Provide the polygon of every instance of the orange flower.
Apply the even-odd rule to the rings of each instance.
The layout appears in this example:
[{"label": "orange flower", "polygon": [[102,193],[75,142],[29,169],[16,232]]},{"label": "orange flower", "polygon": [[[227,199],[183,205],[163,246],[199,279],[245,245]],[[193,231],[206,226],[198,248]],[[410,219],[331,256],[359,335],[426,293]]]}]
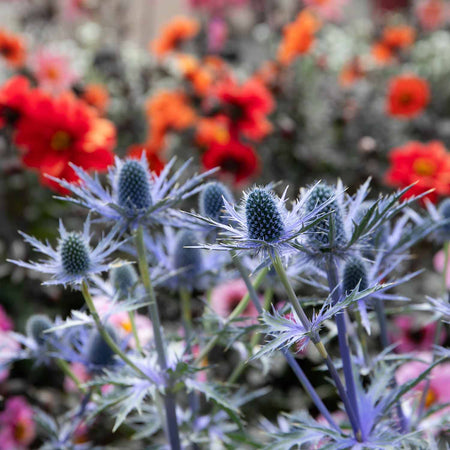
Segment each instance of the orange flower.
[{"label": "orange flower", "polygon": [[109,102],[109,95],[107,90],[104,85],[100,84],[87,84],[83,89],[81,96],[82,99],[91,106],[95,108],[102,115],[104,114],[108,106]]},{"label": "orange flower", "polygon": [[391,49],[383,43],[376,43],[372,46],[371,50],[371,54],[375,61],[379,63],[380,64],[387,64],[393,61],[394,57],[394,55]]},{"label": "orange flower", "polygon": [[196,119],[195,112],[188,102],[187,96],[183,92],[177,91],[161,90],[148,100],[146,106],[146,110],[150,123],[151,136],[158,137],[163,135],[168,131],[173,129],[178,130],[183,130],[193,125]]},{"label": "orange flower", "polygon": [[176,49],[182,42],[192,38],[199,32],[200,26],[197,20],[181,16],[179,16],[171,20],[162,30],[158,38],[155,39],[151,44],[151,49],[160,57]]},{"label": "orange flower", "polygon": [[382,43],[391,49],[395,50],[408,48],[414,43],[416,35],[414,28],[406,25],[401,25],[397,26],[389,26],[384,29],[382,37]]},{"label": "orange flower", "polygon": [[405,188],[413,183],[417,183],[405,194],[405,198],[423,193],[430,189],[436,189],[426,197],[435,204],[439,196],[450,196],[450,154],[441,142],[437,141],[433,141],[428,143],[422,143],[415,141],[411,141],[401,147],[396,148],[391,151],[389,156],[390,164],[390,168],[385,177],[386,183],[392,186],[400,188]]},{"label": "orange flower", "polygon": [[390,82],[387,99],[387,111],[392,116],[403,119],[409,119],[415,117],[420,114],[427,105],[430,99],[430,91],[427,81],[414,75],[401,75],[393,78]]},{"label": "orange flower", "polygon": [[196,141],[198,145],[206,147],[210,146],[212,143],[217,142],[221,144],[226,144],[230,139],[230,135],[227,123],[222,120],[215,118],[201,118],[198,122],[196,134]]},{"label": "orange flower", "polygon": [[185,54],[181,54],[177,56],[177,61],[181,71],[183,75],[192,85],[195,91],[199,95],[205,94],[211,85],[212,81],[212,77],[211,73],[200,64],[198,60],[194,56]]},{"label": "orange flower", "polygon": [[349,87],[353,85],[357,81],[365,76],[365,72],[362,66],[361,62],[359,58],[354,58],[353,60],[344,65],[339,76],[339,82],[342,87]]},{"label": "orange flower", "polygon": [[10,66],[15,67],[20,67],[24,64],[26,56],[26,52],[25,45],[22,38],[16,34],[10,33],[4,29],[0,29],[0,55],[7,61]]},{"label": "orange flower", "polygon": [[297,17],[295,21],[285,26],[283,33],[283,38],[278,49],[277,60],[284,65],[289,65],[297,56],[308,53],[314,44],[315,38],[315,33],[321,28],[321,23],[309,10],[305,9]]}]

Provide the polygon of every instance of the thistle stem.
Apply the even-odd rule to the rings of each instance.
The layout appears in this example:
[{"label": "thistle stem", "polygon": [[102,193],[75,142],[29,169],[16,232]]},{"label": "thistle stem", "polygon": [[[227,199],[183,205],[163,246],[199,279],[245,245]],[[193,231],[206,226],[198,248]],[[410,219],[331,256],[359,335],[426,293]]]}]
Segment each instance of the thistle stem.
[{"label": "thistle stem", "polygon": [[[446,280],[447,272],[449,264],[449,249],[450,241],[446,241],[443,246],[444,256],[444,264],[442,282],[442,294],[445,299],[447,292],[447,285]],[[428,392],[430,388],[431,381],[428,375],[426,382],[419,404],[418,421],[420,421],[423,415],[426,404],[426,400]],[[442,319],[439,319],[437,323],[434,335],[432,357],[432,363],[434,363],[436,358],[436,351],[435,347],[439,344],[442,331],[443,325]]]},{"label": "thistle stem", "polygon": [[[344,375],[346,386],[346,390],[354,411],[359,429],[361,430],[358,407],[355,382],[353,372],[350,349],[348,343],[344,311],[342,311],[336,314],[336,321],[338,332],[338,340],[343,366]],[[332,297],[332,303],[334,307],[340,300],[340,294],[339,281],[336,263],[331,255],[327,262],[327,275],[330,293]]]},{"label": "thistle stem", "polygon": [[[154,340],[159,364],[163,371],[167,371],[167,360],[157,302],[150,276],[147,259],[143,235],[143,228],[141,224],[138,228],[135,239],[135,243],[138,256],[138,264],[142,280],[147,294],[149,298],[149,313],[153,327]],[[164,400],[168,437],[172,450],[180,450],[181,448],[176,412],[175,399],[174,393],[170,392],[172,386],[172,382],[169,378],[167,391],[164,396]]]},{"label": "thistle stem", "polygon": [[[334,429],[340,432],[340,429],[331,416],[327,408],[320,398],[297,362],[288,349],[283,349],[282,353],[301,384],[305,390],[309,395],[320,412]],[[254,287],[251,283],[246,269],[235,252],[231,251],[232,260],[246,285],[251,299],[260,316],[263,312],[263,309],[256,291]],[[299,308],[303,311],[300,305],[299,303]],[[279,256],[276,257],[280,260]],[[289,282],[287,281],[289,286],[290,286]],[[287,279],[287,274],[285,278]]]},{"label": "thistle stem", "polygon": [[[231,322],[238,317],[244,312],[247,307],[250,300],[250,296],[247,292],[225,321],[223,326],[227,326]],[[215,334],[212,338],[207,344],[201,351],[199,355],[194,362],[195,365],[200,365],[204,359],[208,354],[214,347],[220,338],[220,334]],[[253,284],[254,288],[256,289],[260,286],[267,275],[268,271],[268,268],[263,268],[258,274]]]},{"label": "thistle stem", "polygon": [[56,357],[55,361],[58,366],[63,372],[66,375],[74,382],[77,387],[82,393],[86,394],[87,390],[82,385],[82,383],[72,370],[69,365],[66,361]]},{"label": "thistle stem", "polygon": [[128,314],[131,326],[133,336],[135,340],[137,349],[141,355],[144,355],[143,349],[141,345],[137,330],[135,319],[135,315],[134,311],[129,311]]}]

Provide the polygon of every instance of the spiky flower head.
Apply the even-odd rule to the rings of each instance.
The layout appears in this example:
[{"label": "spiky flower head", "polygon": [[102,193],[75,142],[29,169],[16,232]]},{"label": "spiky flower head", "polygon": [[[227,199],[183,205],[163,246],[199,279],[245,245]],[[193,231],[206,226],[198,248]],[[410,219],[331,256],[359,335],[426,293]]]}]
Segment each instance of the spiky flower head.
[{"label": "spiky flower head", "polygon": [[127,160],[121,167],[117,174],[118,204],[122,207],[132,212],[135,210],[145,210],[152,206],[152,200],[150,192],[150,184],[149,177],[150,175],[146,167],[137,160]]},{"label": "spiky flower head", "polygon": [[343,290],[346,295],[354,291],[355,288],[359,285],[359,291],[362,291],[368,288],[369,283],[367,269],[362,259],[358,257],[354,257],[347,261],[344,267],[343,280]]},{"label": "spiky flower head", "polygon": [[199,208],[200,214],[215,221],[223,222],[223,218],[222,215],[224,211],[224,199],[231,203],[233,200],[233,196],[229,189],[222,183],[218,182],[210,182],[205,185],[199,196]]},{"label": "spiky flower head", "polygon": [[109,270],[110,265],[106,261],[110,254],[119,248],[123,243],[115,240],[118,230],[117,226],[112,229],[107,235],[101,238],[97,246],[90,246],[91,237],[90,232],[90,218],[88,217],[84,224],[83,233],[69,232],[60,221],[59,232],[60,235],[56,249],[55,249],[47,243],[43,243],[32,237],[24,233],[20,233],[24,238],[24,240],[32,245],[34,249],[48,257],[47,261],[39,262],[10,261],[20,266],[50,275],[53,277],[43,284],[79,284],[84,280],[91,278],[94,275]]},{"label": "spiky flower head", "polygon": [[62,266],[65,272],[70,275],[80,275],[86,273],[89,269],[91,263],[89,254],[90,250],[82,235],[71,232],[61,242],[59,248]]},{"label": "spiky flower head", "polygon": [[125,298],[129,296],[136,285],[138,281],[138,276],[135,269],[134,269],[133,265],[126,263],[120,263],[113,266],[110,272],[110,280],[113,287],[117,293],[120,299]]},{"label": "spiky flower head", "polygon": [[450,240],[450,198],[445,198],[440,204],[438,208],[438,211],[442,219],[449,222],[444,224],[439,228],[439,232],[446,235],[447,239],[445,240]]},{"label": "spiky flower head", "polygon": [[250,239],[263,241],[270,243],[275,241],[280,238],[284,230],[284,225],[280,211],[279,211],[275,200],[273,194],[269,191],[257,187],[248,194],[245,207],[247,226]]},{"label": "spiky flower head", "polygon": [[322,209],[322,213],[327,214],[323,219],[318,222],[311,228],[309,236],[311,241],[325,251],[329,250],[331,246],[344,245],[346,241],[346,236],[340,206],[336,199],[329,201],[336,196],[336,192],[334,188],[324,183],[320,183],[314,187],[306,203],[306,211],[310,213],[319,206],[326,204],[326,206]]},{"label": "spiky flower head", "polygon": [[[91,371],[96,372],[108,367],[114,363],[114,355],[116,355],[96,328],[91,333],[87,346],[87,359],[92,366]],[[107,325],[105,328],[110,337],[117,343],[118,341],[117,335],[114,329]]]},{"label": "spiky flower head", "polygon": [[182,271],[180,278],[185,279],[194,278],[202,269],[202,265],[203,265],[201,249],[197,248],[188,248],[190,247],[198,245],[198,239],[192,231],[188,230],[183,230],[178,233],[176,238],[174,252],[174,268]]},{"label": "spiky flower head", "polygon": [[34,340],[39,347],[43,346],[46,341],[46,336],[45,331],[49,330],[53,325],[51,321],[48,316],[41,314],[32,315],[27,321],[26,326],[26,333],[28,337]]}]

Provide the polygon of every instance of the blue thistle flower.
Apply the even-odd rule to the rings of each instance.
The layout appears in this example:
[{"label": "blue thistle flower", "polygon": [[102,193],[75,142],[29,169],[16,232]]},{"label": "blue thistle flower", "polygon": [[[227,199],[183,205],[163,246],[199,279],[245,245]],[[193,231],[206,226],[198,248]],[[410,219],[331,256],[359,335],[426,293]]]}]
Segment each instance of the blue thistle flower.
[{"label": "blue thistle flower", "polygon": [[447,198],[442,201],[439,206],[438,209],[439,214],[442,220],[446,221],[438,230],[438,232],[442,234],[444,240],[446,241],[450,240],[450,198]]},{"label": "blue thistle flower", "polygon": [[314,187],[306,203],[306,211],[309,213],[319,206],[328,203],[323,209],[323,213],[328,214],[312,227],[309,232],[309,239],[323,251],[329,251],[331,246],[341,246],[346,243],[346,235],[340,207],[338,201],[335,199],[336,193],[335,189],[330,186],[321,183]]},{"label": "blue thistle flower", "polygon": [[27,336],[35,341],[38,347],[42,347],[46,343],[48,335],[44,332],[53,327],[53,323],[48,316],[41,314],[37,314],[32,316],[27,320],[26,327],[26,332]]},{"label": "blue thistle flower", "polygon": [[127,160],[121,167],[117,174],[118,204],[132,213],[136,210],[147,210],[152,204],[152,199],[150,193],[150,185],[148,172],[142,163],[136,160]]},{"label": "blue thistle flower", "polygon": [[349,294],[354,291],[359,283],[359,291],[362,291],[368,288],[369,283],[367,271],[366,267],[364,263],[359,257],[354,257],[347,261],[344,267],[343,278],[343,290],[345,294]]},{"label": "blue thistle flower", "polygon": [[222,215],[224,212],[224,197],[229,203],[233,202],[233,196],[229,189],[223,184],[219,182],[210,182],[205,185],[199,196],[199,208],[200,214],[213,220],[218,222],[222,222]]},{"label": "blue thistle flower", "polygon": [[[94,329],[89,338],[87,345],[87,351],[86,355],[87,359],[90,364],[90,372],[98,372],[114,364],[114,358],[115,354],[101,335],[96,328]],[[118,338],[114,329],[107,325],[105,328],[107,332],[114,341],[118,344]]]},{"label": "blue thistle flower", "polygon": [[48,257],[48,261],[34,262],[28,263],[23,261],[7,260],[22,267],[53,276],[50,280],[44,282],[45,285],[60,284],[80,284],[84,279],[89,279],[94,275],[109,270],[110,265],[105,260],[115,251],[120,248],[123,243],[114,240],[118,230],[115,226],[106,236],[102,237],[98,245],[92,248],[90,245],[90,218],[88,217],[84,224],[83,233],[68,232],[61,221],[59,227],[59,237],[57,249],[55,249],[47,243],[43,243],[36,239],[24,233],[20,232],[26,242],[32,245],[34,249]]},{"label": "blue thistle flower", "polygon": [[201,249],[197,248],[188,248],[190,247],[198,245],[198,239],[192,231],[188,230],[184,230],[179,232],[176,238],[174,250],[174,265],[175,269],[181,271],[179,277],[183,280],[195,278],[202,270],[203,263]]},{"label": "blue thistle flower", "polygon": [[129,228],[134,229],[140,224],[148,225],[163,224],[180,225],[180,220],[172,208],[184,200],[200,192],[203,180],[218,169],[211,170],[198,175],[190,176],[188,180],[181,182],[187,168],[191,164],[191,159],[185,162],[173,175],[169,175],[176,162],[174,157],[159,175],[150,172],[147,160],[144,153],[140,160],[123,160],[116,158],[115,165],[110,168],[108,178],[111,189],[103,187],[97,175],[91,176],[83,169],[74,165],[70,165],[82,182],[78,184],[70,183],[65,180],[47,176],[75,195],[62,199],[82,206],[99,215],[102,222],[117,223],[122,233]]},{"label": "blue thistle flower", "polygon": [[121,263],[119,264],[114,264],[111,270],[110,275],[110,281],[113,287],[117,293],[120,299],[128,297],[132,292],[134,288],[138,282],[138,276],[135,269],[134,269],[133,265],[125,263]]}]

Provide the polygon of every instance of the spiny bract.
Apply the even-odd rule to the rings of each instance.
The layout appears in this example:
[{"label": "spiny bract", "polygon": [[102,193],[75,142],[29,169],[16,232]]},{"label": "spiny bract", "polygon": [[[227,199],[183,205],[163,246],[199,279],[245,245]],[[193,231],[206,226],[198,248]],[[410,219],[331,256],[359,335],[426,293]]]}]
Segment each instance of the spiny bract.
[{"label": "spiny bract", "polygon": [[281,214],[278,208],[275,200],[272,194],[264,189],[256,188],[249,195],[245,206],[247,225],[249,238],[255,240],[259,240],[267,242],[273,242],[280,238],[284,230],[284,226]]},{"label": "spiny bract", "polygon": [[80,275],[88,271],[90,264],[89,248],[80,234],[74,233],[69,233],[62,242],[60,246],[60,251],[62,266],[65,272],[70,275]]},{"label": "spiny bract", "polygon": [[44,332],[52,327],[53,325],[50,319],[46,315],[40,314],[36,314],[29,318],[26,324],[26,332],[27,336],[31,338],[40,346],[44,344],[47,336]]},{"label": "spiny bract", "polygon": [[227,187],[223,184],[219,182],[211,182],[206,184],[199,197],[199,209],[201,214],[217,222],[223,222],[223,217],[222,217],[224,205],[224,197],[229,202],[233,201],[233,196]]},{"label": "spiny bract", "polygon": [[128,160],[122,166],[118,174],[118,202],[120,206],[129,210],[141,210],[149,208],[152,204],[152,200],[150,192],[150,185],[147,171],[139,161],[132,160]]},{"label": "spiny bract", "polygon": [[357,287],[359,282],[359,291],[367,290],[368,284],[368,277],[366,267],[363,261],[359,257],[355,257],[346,262],[344,267],[343,282],[343,289],[345,294],[349,294]]},{"label": "spiny bract", "polygon": [[[346,240],[344,226],[340,209],[338,202],[335,199],[322,209],[321,214],[328,214],[311,228],[312,233],[310,236],[313,241],[324,247],[328,247],[332,243],[339,245],[343,245]],[[327,201],[335,195],[335,191],[332,187],[322,183],[317,185],[313,190],[306,203],[306,211],[309,213],[313,211],[316,207],[321,205]],[[333,220],[334,232],[334,236],[332,236],[332,240],[330,243],[330,220]]]}]

